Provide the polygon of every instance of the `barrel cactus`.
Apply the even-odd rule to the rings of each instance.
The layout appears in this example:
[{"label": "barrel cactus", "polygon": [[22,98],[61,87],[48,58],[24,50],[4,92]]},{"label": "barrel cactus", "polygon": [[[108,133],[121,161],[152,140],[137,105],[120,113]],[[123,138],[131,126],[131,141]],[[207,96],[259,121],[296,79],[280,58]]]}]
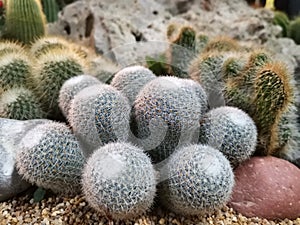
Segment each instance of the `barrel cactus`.
[{"label": "barrel cactus", "polygon": [[138,141],[138,145],[142,146],[149,154],[154,162],[158,162],[163,160],[169,156],[175,149],[181,145],[195,141],[193,138],[195,133],[197,133],[199,126],[197,125],[202,115],[208,108],[206,94],[200,85],[193,81],[174,77],[159,77],[146,84],[145,86],[140,92],[135,100],[132,113],[134,122],[136,125]]},{"label": "barrel cactus", "polygon": [[41,124],[30,130],[23,138],[20,144],[20,149],[17,153],[16,158],[16,164],[19,174],[23,176],[23,178],[33,184],[46,189],[51,189],[54,193],[75,194],[80,192],[81,188],[81,175],[85,162],[85,158],[76,138],[65,124],[56,122],[48,122],[50,123]]},{"label": "barrel cactus", "polygon": [[223,153],[233,166],[236,166],[250,157],[254,152],[256,147],[257,141],[257,131],[256,126],[254,122],[250,116],[241,110],[235,107],[223,106],[211,110],[201,118],[200,123],[200,132],[199,139],[200,143],[208,145],[213,147]]},{"label": "barrel cactus", "polygon": [[105,84],[95,85],[85,88],[76,95],[75,96],[70,107],[68,119],[73,130],[81,142],[86,155],[90,155],[93,151],[93,150],[110,142],[121,141],[127,141],[129,134],[129,128],[130,106],[127,98],[123,96],[121,92],[110,86]]},{"label": "barrel cactus", "polygon": [[124,94],[128,99],[130,104],[132,105],[135,99],[139,92],[145,84],[152,80],[156,78],[152,71],[142,66],[130,66],[132,67],[127,67],[117,72],[111,82],[111,85]]},{"label": "barrel cactus", "polygon": [[222,207],[230,198],[234,184],[234,175],[229,162],[221,152],[209,146],[204,145],[194,144],[177,149],[170,157],[165,165],[160,168],[160,179],[161,181],[158,186],[158,193],[161,204],[169,210],[182,215],[197,215],[209,212]]},{"label": "barrel cactus", "polygon": [[111,219],[126,219],[138,216],[148,210],[152,205],[155,196],[156,188],[156,172],[154,169],[150,159],[141,149],[124,142],[118,142],[116,143],[111,143],[97,149],[89,159],[84,169],[82,181],[84,195],[89,204],[96,210]]},{"label": "barrel cactus", "polygon": [[59,100],[58,100],[60,108],[65,117],[68,117],[68,113],[70,108],[71,102],[77,93],[78,93],[85,88],[93,85],[100,84],[102,83],[96,78],[92,76],[88,75],[80,75],[71,78],[66,81],[62,86],[59,93]]}]

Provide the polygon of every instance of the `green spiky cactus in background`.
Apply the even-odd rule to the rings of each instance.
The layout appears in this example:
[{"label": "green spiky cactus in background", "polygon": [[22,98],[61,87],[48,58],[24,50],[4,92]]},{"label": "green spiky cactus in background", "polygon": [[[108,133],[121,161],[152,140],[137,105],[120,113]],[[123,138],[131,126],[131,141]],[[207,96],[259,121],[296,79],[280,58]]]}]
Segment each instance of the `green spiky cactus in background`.
[{"label": "green spiky cactus in background", "polygon": [[273,24],[278,25],[282,28],[282,33],[281,31],[282,37],[287,37],[288,33],[289,25],[290,25],[290,21],[288,17],[285,12],[279,11],[277,11],[274,13]]},{"label": "green spiky cactus in background", "polygon": [[295,41],[295,43],[299,45],[300,43],[300,32],[299,34],[300,26],[300,17],[297,17],[296,19],[291,22],[289,27],[288,28],[287,36]]},{"label": "green spiky cactus in background", "polygon": [[83,172],[82,179],[83,192],[88,203],[96,210],[110,219],[127,219],[139,216],[150,208],[153,204],[156,190],[156,173],[149,157],[144,153],[142,149],[136,147],[128,143],[120,142],[108,144],[96,150],[92,156],[88,160]]},{"label": "green spiky cactus in background", "polygon": [[257,131],[255,123],[249,115],[241,110],[235,107],[223,106],[211,110],[202,117],[200,121],[200,129],[199,142],[203,144],[208,145],[222,152],[226,157],[230,161],[231,165],[235,167],[252,156],[255,150],[257,142]]},{"label": "green spiky cactus in background", "polygon": [[79,144],[76,138],[64,123],[50,122],[38,125],[29,131],[23,138],[20,144],[20,149],[16,156],[16,164],[19,174],[23,176],[23,178],[31,183],[43,188],[52,190],[53,192],[67,194],[78,194],[81,190],[81,175],[85,162],[85,158],[79,146]]},{"label": "green spiky cactus in background", "polygon": [[43,0],[41,1],[43,9],[43,10],[46,16],[47,21],[48,23],[52,23],[58,20],[58,18],[59,6],[56,0]]},{"label": "green spiky cactus in background", "polygon": [[70,78],[79,75],[88,73],[88,66],[82,58],[81,58],[72,51],[68,51],[61,49],[54,49],[44,54],[37,58],[36,62],[36,66],[34,69],[34,75],[33,80],[34,90],[39,97],[43,105],[47,111],[49,118],[59,118],[61,113],[58,106],[58,102],[59,92],[64,82]]},{"label": "green spiky cactus in background", "polygon": [[46,31],[46,21],[45,16],[43,12],[40,0],[7,0],[5,10],[6,10],[4,30],[3,31],[3,38],[11,40],[15,40],[25,44],[29,44],[36,39],[40,37],[45,35]]},{"label": "green spiky cactus in background", "polygon": [[[3,44],[2,48],[0,51],[4,53],[0,57],[0,93],[4,91],[14,87],[29,86],[30,84],[30,80],[33,75],[33,70],[31,58],[27,55],[25,51],[18,49],[18,45],[14,46],[14,44],[11,46]],[[16,49],[13,47],[17,47]],[[1,48],[1,43],[0,47]]]},{"label": "green spiky cactus in background", "polygon": [[221,152],[209,146],[201,145],[190,145],[178,149],[173,153],[167,163],[159,169],[159,176],[161,181],[158,185],[158,194],[160,202],[168,209],[176,213],[183,215],[201,215],[208,212],[211,212],[222,207],[230,199],[234,184],[234,175],[229,162]]},{"label": "green spiky cactus in background", "polygon": [[24,120],[37,119],[46,118],[46,114],[43,110],[41,105],[38,100],[35,96],[30,90],[21,87],[19,88],[13,88],[8,90],[4,92],[0,95],[0,117],[8,118],[13,119],[20,120]]},{"label": "green spiky cactus in background", "polygon": [[196,53],[196,33],[193,28],[188,26],[184,26],[179,29],[174,25],[170,25],[168,28],[167,35],[169,39],[170,43],[170,48],[167,55],[169,67],[169,74],[182,78],[188,78],[188,66],[191,60],[195,57]]}]

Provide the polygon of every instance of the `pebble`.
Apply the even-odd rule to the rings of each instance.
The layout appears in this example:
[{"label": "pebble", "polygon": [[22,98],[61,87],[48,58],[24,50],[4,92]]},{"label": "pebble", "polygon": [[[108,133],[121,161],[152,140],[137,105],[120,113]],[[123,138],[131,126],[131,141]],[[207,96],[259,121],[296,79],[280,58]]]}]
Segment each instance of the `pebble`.
[{"label": "pebble", "polygon": [[190,217],[186,217],[178,216],[173,213],[167,212],[160,208],[155,208],[152,211],[133,220],[123,221],[117,222],[107,221],[107,219],[101,216],[89,206],[82,196],[67,197],[51,197],[40,202],[30,202],[31,198],[27,196],[21,196],[21,197],[11,199],[5,202],[0,202],[0,225],[16,225],[20,224],[29,225],[35,224],[44,225],[70,225],[84,225],[93,224],[104,225],[106,224],[121,225],[190,225],[194,224],[201,225],[269,225],[300,225],[300,217],[293,221],[288,219],[273,221],[257,218],[259,217],[248,218],[236,212],[231,208],[224,206],[221,210],[217,210],[214,214],[208,214]]}]

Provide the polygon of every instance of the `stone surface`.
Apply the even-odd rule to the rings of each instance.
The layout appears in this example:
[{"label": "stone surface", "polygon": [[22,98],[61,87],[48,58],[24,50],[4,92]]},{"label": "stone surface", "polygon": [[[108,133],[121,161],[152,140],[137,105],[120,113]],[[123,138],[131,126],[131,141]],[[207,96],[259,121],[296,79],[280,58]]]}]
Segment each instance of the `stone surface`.
[{"label": "stone surface", "polygon": [[18,150],[18,145],[21,140],[27,131],[31,129],[38,124],[46,122],[47,120],[40,119],[23,121],[1,118],[0,119],[0,201],[4,201],[10,198],[27,189],[31,185],[23,180],[17,172],[15,165],[15,157]]},{"label": "stone surface", "polygon": [[271,219],[285,219],[283,218],[294,219],[300,216],[300,171],[297,167],[285,160],[269,156],[267,157],[254,157],[240,165],[235,171],[235,182],[236,182],[229,205],[231,207],[240,213],[248,217],[253,217],[257,216],[262,218]]}]

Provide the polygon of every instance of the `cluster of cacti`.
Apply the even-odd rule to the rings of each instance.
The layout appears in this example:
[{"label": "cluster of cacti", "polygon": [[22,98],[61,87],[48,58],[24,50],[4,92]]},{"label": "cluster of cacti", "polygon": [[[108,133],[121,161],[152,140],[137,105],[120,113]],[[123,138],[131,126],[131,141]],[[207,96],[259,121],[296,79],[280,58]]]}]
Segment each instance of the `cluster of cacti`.
[{"label": "cluster of cacti", "polygon": [[85,158],[77,140],[66,125],[56,122],[51,122],[38,125],[27,133],[22,140],[20,144],[20,149],[17,153],[16,160],[16,165],[20,175],[24,176],[24,179],[43,188],[50,189],[54,192],[72,194],[81,192],[80,191],[81,174],[85,163]]},{"label": "cluster of cacti", "polygon": [[91,206],[101,213],[111,219],[123,219],[136,217],[148,210],[152,205],[155,197],[157,176],[150,159],[143,151],[143,150],[128,143],[119,142],[117,143],[110,143],[96,150],[89,159],[84,169],[82,181],[83,187],[83,192]]}]

